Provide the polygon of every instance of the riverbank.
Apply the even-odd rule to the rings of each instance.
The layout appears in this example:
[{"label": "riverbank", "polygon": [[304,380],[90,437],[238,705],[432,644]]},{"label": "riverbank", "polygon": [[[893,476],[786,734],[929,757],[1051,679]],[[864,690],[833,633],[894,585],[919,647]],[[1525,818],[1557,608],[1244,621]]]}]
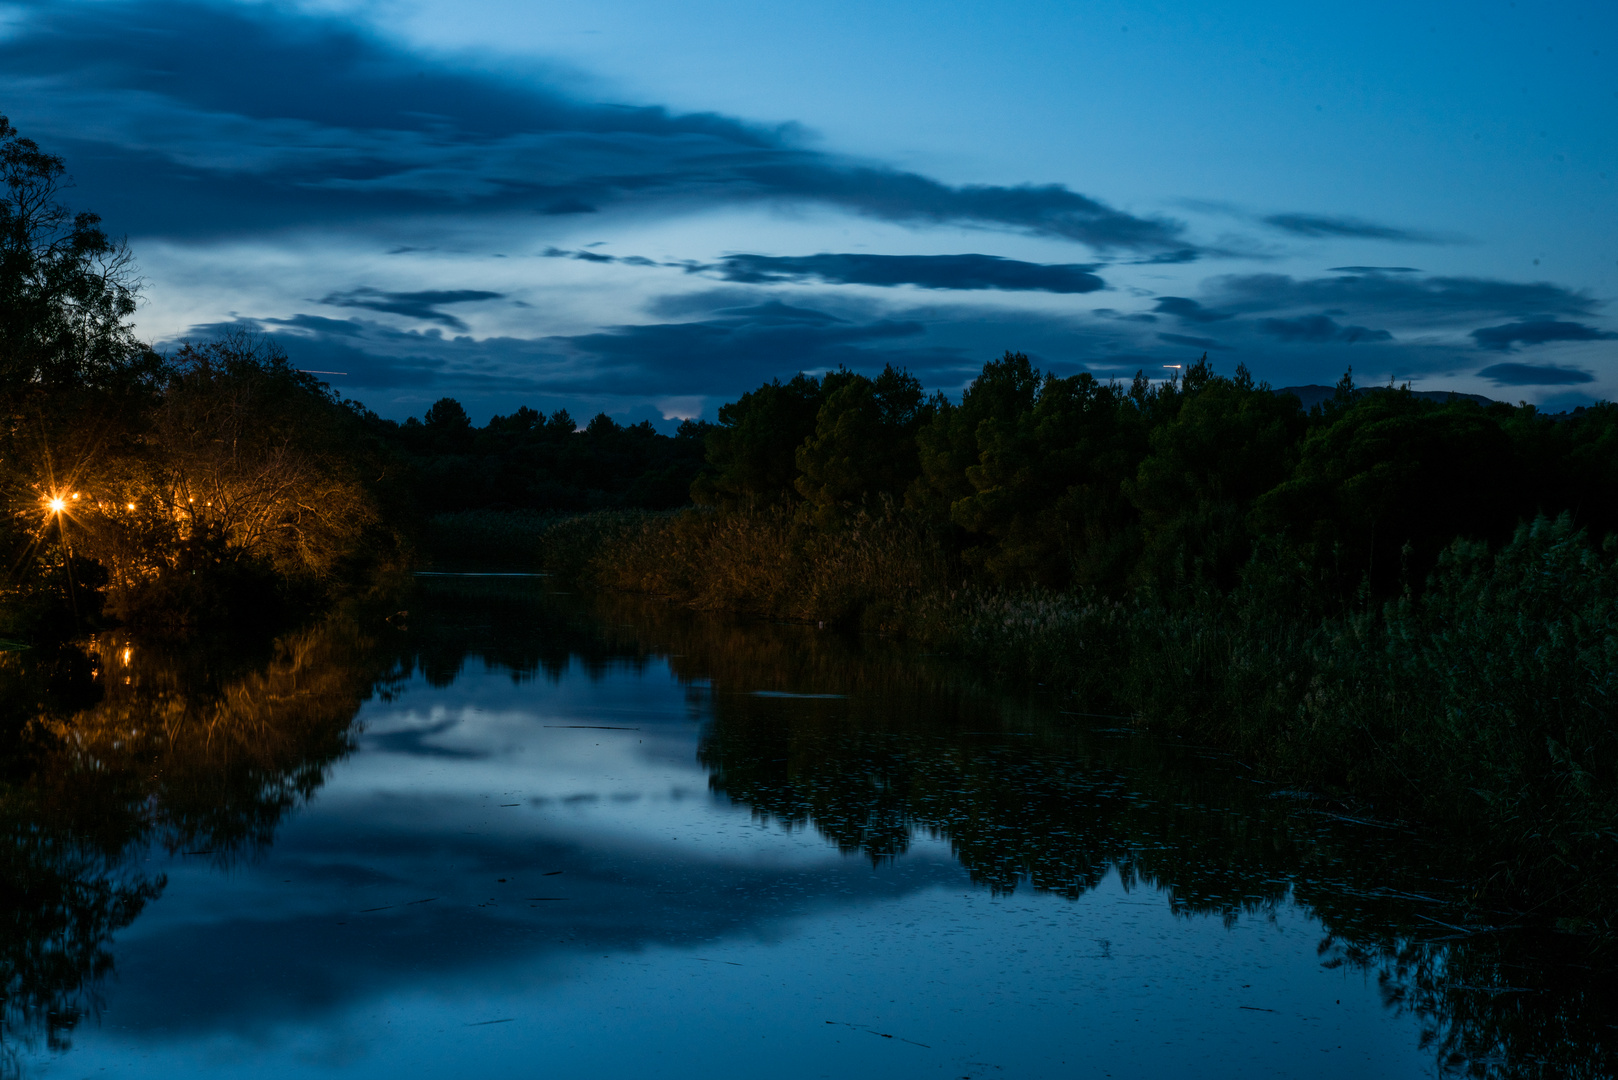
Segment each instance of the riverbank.
[{"label": "riverbank", "polygon": [[1228,749],[1258,775],[1333,795],[1376,817],[1408,820],[1440,831],[1468,856],[1479,904],[1611,940],[1618,926],[1618,795],[1613,788],[1618,742],[1609,704],[1618,692],[1618,552],[1597,550],[1565,521],[1536,520],[1496,552],[1463,543],[1449,548],[1424,592],[1322,619],[1283,568],[1255,561],[1234,590],[1108,599],[1082,592],[1001,591],[963,586],[942,545],[904,513],[887,506],[833,529],[807,527],[787,512],[606,513],[534,520],[494,515],[476,523],[439,519],[438,534],[460,533],[460,560],[521,562],[598,588],[661,596],[694,608],[831,624],[905,637],[1005,685],[1043,688],[1064,695],[1074,711],[1113,715],[1136,726]]}]

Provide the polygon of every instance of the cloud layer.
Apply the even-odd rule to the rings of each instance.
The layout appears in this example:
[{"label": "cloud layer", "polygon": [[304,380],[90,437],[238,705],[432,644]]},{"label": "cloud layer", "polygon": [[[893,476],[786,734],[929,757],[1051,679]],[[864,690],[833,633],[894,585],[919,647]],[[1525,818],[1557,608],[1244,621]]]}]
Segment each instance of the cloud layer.
[{"label": "cloud layer", "polygon": [[1443,243],[1448,241],[1429,233],[1384,225],[1353,217],[1298,213],[1285,213],[1262,217],[1264,223],[1288,233],[1309,238],[1330,238],[1371,239],[1404,243]]},{"label": "cloud layer", "polygon": [[880,286],[913,285],[930,289],[1032,291],[1072,294],[1092,293],[1105,287],[1105,282],[1093,272],[1094,265],[1064,264],[1039,264],[980,254],[932,256],[902,256],[859,254],[824,254],[796,257],[775,257],[745,254],[726,257],[718,267],[726,280],[748,283],[771,283],[812,280],[834,284],[858,284]]},{"label": "cloud layer", "polygon": [[1585,384],[1594,382],[1594,375],[1582,370],[1548,365],[1520,363],[1500,363],[1482,369],[1478,374],[1499,386],[1559,386]]},{"label": "cloud layer", "polygon": [[[441,328],[461,329],[448,306],[510,300],[499,292],[472,290],[393,292],[361,284],[326,295],[322,303],[365,311],[368,317],[335,318],[312,312],[258,317],[245,325],[276,334],[303,367],[349,373],[335,381],[370,400],[423,402],[445,393],[469,401],[506,400],[496,411],[549,401],[617,402],[689,399],[716,404],[771,378],[844,366],[871,372],[888,363],[908,367],[929,387],[956,389],[1005,348],[1025,351],[1045,368],[1127,379],[1140,369],[1154,376],[1205,351],[1244,364],[1276,385],[1335,381],[1345,368],[1402,378],[1473,373],[1500,386],[1572,386],[1594,381],[1582,368],[1543,364],[1497,364],[1477,370],[1490,352],[1612,337],[1581,322],[1532,315],[1538,311],[1590,314],[1598,306],[1587,294],[1543,283],[1364,273],[1305,279],[1270,274],[1220,277],[1207,282],[1201,297],[1159,296],[1146,312],[1103,308],[1056,311],[974,302],[915,304],[913,294],[848,296],[836,290],[845,283],[950,285],[958,291],[989,273],[1023,275],[1024,284],[1062,284],[1044,274],[1089,274],[1087,269],[972,257],[885,257],[829,255],[805,257],[738,256],[700,269],[742,279],[725,287],[662,294],[643,308],[643,321],[625,321],[583,333],[512,337],[445,336]],[[644,259],[595,256],[595,260],[661,265]],[[230,326],[194,327],[203,338]],[[591,252],[557,252],[577,259]]]},{"label": "cloud layer", "polygon": [[1144,253],[1186,250],[1183,226],[1169,219],[1132,215],[1058,184],[951,185],[926,176],[811,149],[791,125],[772,127],[714,114],[581,101],[554,86],[484,73],[403,51],[349,22],[268,5],[230,6],[175,0],[54,3],[32,0],[11,7],[16,16],[0,44],[0,94],[28,132],[67,149],[79,177],[102,211],[138,233],[176,236],[229,235],[266,227],[375,220],[402,214],[586,214],[628,204],[732,205],[741,200],[817,204],[897,223],[990,227]]},{"label": "cloud layer", "polygon": [[418,320],[438,323],[457,330],[467,330],[466,324],[458,317],[441,309],[443,305],[503,299],[506,294],[481,290],[431,290],[408,292],[388,292],[368,287],[360,287],[346,292],[329,294],[318,301],[324,305],[362,309],[399,315]]},{"label": "cloud layer", "polygon": [[1513,351],[1516,345],[1538,345],[1552,342],[1609,340],[1618,339],[1618,333],[1605,332],[1581,323],[1549,319],[1520,319],[1512,324],[1475,329],[1469,335],[1483,348],[1498,351]]}]

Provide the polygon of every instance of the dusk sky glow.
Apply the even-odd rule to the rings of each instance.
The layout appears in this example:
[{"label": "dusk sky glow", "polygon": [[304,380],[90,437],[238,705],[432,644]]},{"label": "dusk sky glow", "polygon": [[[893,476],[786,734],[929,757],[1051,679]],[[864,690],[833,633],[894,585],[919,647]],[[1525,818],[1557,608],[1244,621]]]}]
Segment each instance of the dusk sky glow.
[{"label": "dusk sky glow", "polygon": [[1364,4],[1349,9],[1260,4],[998,2],[762,5],[736,2],[433,0],[281,4],[156,0],[0,1],[0,113],[66,163],[77,184],[67,198],[129,238],[146,282],[138,329],[164,348],[240,325],[272,334],[295,359],[387,417],[419,415],[439,396],[458,397],[477,421],[525,405],[673,425],[778,375],[894,362],[952,393],[1004,349],[1023,350],[1044,368],[1124,378],[1208,356],[1223,373],[1242,362],[1274,385],[1334,382],[1349,364],[1362,384],[1398,381],[1562,408],[1615,396],[1618,379],[1618,7],[1603,3]]}]

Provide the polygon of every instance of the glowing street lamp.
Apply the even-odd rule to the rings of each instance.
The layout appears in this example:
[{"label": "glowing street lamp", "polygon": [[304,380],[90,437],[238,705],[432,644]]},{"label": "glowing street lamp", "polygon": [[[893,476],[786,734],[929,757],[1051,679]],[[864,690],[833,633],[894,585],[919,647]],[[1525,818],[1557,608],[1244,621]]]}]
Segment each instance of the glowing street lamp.
[{"label": "glowing street lamp", "polygon": [[48,506],[51,512],[57,514],[62,513],[65,508],[65,501],[59,497],[54,497],[48,500]]}]

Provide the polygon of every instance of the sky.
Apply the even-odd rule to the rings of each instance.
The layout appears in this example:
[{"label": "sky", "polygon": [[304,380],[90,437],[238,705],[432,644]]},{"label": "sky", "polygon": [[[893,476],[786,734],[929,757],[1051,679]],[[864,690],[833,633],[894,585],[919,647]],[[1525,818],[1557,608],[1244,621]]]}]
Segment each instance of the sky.
[{"label": "sky", "polygon": [[1610,3],[1364,3],[1352,5],[1047,2],[1043,0],[745,3],[740,0],[375,0],[264,4],[197,0],[0,0],[0,114],[69,165],[68,201],[129,240],[145,281],[138,330],[164,349],[240,328],[272,336],[295,361],[385,416],[402,419],[452,395],[479,421],[523,406],[674,426],[771,379],[837,368],[907,367],[929,388],[958,394],[987,360],[1013,349],[1055,374],[1161,378],[1204,354],[1224,374],[1240,363],[1275,386],[1397,382],[1561,409],[1615,397],[1618,378],[1618,8]]}]

